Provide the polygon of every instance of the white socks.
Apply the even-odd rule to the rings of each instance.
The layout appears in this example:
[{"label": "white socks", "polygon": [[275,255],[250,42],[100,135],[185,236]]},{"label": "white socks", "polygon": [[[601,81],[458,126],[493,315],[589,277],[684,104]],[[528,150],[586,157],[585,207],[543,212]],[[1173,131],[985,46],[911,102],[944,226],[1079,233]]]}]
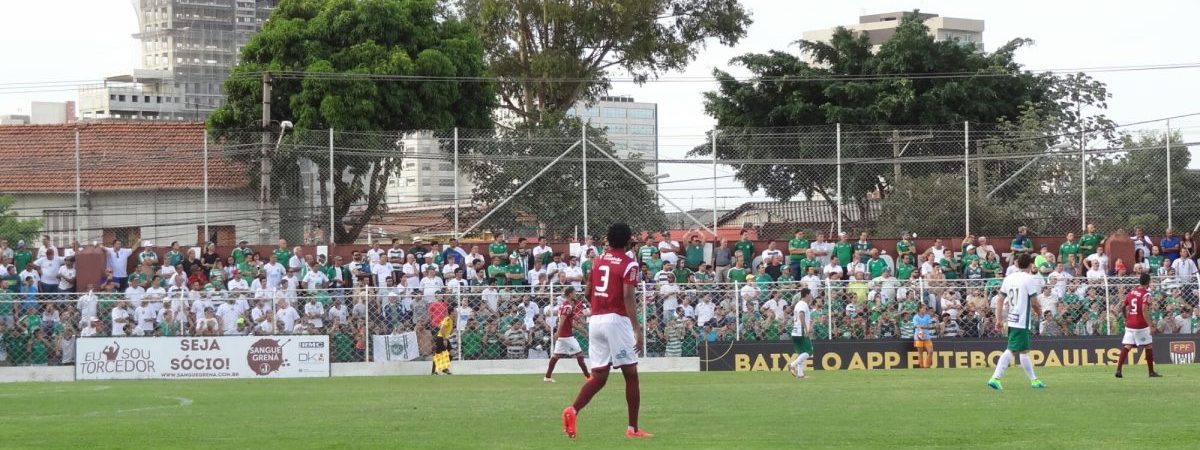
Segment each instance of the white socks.
[{"label": "white socks", "polygon": [[801,353],[798,357],[792,364],[797,370],[797,374],[800,376],[804,376],[804,369],[807,359],[811,356],[807,353]]},{"label": "white socks", "polygon": [[[992,378],[996,379],[1000,379],[1003,375],[1005,371],[1011,364],[1013,360],[1013,354],[1010,350],[1006,350],[1001,356],[998,361]],[[1023,359],[1027,360],[1026,356],[1022,355]]]},{"label": "white socks", "polygon": [[1020,355],[1020,363],[1026,374],[1031,381],[1037,379],[1037,378],[1034,372],[1034,367],[1028,355],[1024,353]]}]

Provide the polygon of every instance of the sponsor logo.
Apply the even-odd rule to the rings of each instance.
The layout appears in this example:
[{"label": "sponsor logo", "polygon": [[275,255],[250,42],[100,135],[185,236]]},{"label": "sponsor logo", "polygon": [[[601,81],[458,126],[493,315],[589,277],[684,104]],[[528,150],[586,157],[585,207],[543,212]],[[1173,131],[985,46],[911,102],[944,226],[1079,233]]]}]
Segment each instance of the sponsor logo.
[{"label": "sponsor logo", "polygon": [[252,344],[249,349],[247,355],[247,362],[252,371],[259,376],[265,376],[279,370],[280,368],[288,365],[288,361],[283,356],[283,346],[287,344],[291,340],[281,343],[275,339],[261,339]]},{"label": "sponsor logo", "polygon": [[304,341],[299,343],[299,348],[310,349],[320,349],[325,347],[325,342]]},{"label": "sponsor logo", "polygon": [[1189,364],[1194,363],[1196,351],[1196,343],[1193,341],[1172,341],[1169,345],[1171,359],[1174,364]]},{"label": "sponsor logo", "polygon": [[302,364],[326,364],[327,362],[326,357],[324,353],[312,353],[302,352],[297,355],[298,362]]},{"label": "sponsor logo", "polygon": [[77,372],[88,375],[109,373],[109,374],[132,373],[154,373],[156,369],[149,350],[140,348],[132,348],[122,347],[118,342],[114,341],[97,352],[87,352],[83,354],[81,360],[77,365]]}]

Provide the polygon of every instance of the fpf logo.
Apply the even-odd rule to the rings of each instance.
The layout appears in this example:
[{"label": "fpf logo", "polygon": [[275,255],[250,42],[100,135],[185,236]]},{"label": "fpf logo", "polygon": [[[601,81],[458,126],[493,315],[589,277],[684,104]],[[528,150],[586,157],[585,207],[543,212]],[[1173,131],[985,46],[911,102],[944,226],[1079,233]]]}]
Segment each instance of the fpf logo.
[{"label": "fpf logo", "polygon": [[1172,341],[1169,345],[1171,359],[1174,364],[1190,364],[1195,361],[1196,345],[1194,341]]}]

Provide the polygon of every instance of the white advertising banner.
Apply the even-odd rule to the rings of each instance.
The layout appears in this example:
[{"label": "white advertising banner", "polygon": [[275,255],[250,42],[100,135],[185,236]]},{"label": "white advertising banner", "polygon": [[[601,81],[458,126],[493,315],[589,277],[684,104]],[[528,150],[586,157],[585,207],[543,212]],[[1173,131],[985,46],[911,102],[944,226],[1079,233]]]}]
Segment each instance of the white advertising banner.
[{"label": "white advertising banner", "polygon": [[415,332],[410,331],[404,333],[389,335],[372,335],[373,357],[373,361],[410,361],[419,358],[419,348]]},{"label": "white advertising banner", "polygon": [[303,336],[292,336],[155,337],[76,338],[76,359],[75,369],[77,380],[133,379],[247,378],[329,377],[330,373],[330,347],[328,335]]}]

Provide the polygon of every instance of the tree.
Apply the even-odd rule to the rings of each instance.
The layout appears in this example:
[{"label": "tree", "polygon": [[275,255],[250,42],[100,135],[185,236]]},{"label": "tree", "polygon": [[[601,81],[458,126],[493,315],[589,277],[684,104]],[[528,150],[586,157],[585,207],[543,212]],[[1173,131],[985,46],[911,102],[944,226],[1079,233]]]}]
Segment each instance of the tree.
[{"label": "tree", "polygon": [[[480,204],[489,206],[491,214],[480,226],[496,231],[530,235],[534,233],[562,239],[582,231],[583,204],[582,157],[582,121],[573,117],[551,124],[518,124],[512,128],[505,128],[483,139],[464,139],[461,150],[468,155],[463,162],[475,184],[472,198]],[[612,154],[615,146],[605,138],[602,129],[587,127],[588,221],[588,233],[599,236],[612,223],[625,222],[635,229],[662,230],[665,226],[665,216],[656,203],[656,194],[604,156],[601,150]],[[645,179],[643,162],[636,158],[621,160],[624,165]],[[534,181],[534,176],[565,151],[565,156]],[[501,202],[531,180],[531,184],[502,206]],[[533,220],[534,230],[522,224]]]},{"label": "tree", "polygon": [[[453,127],[488,128],[496,100],[492,84],[478,80],[487,74],[482,42],[471,27],[446,12],[436,0],[282,0],[260,32],[249,40],[224,87],[228,102],[211,115],[207,124],[221,136],[232,136],[231,129],[258,129],[261,112],[261,73],[270,73],[273,79],[271,120],[292,120],[297,129],[355,131],[447,129]],[[336,243],[354,243],[366,223],[384,212],[383,196],[390,177],[399,170],[401,158],[394,149],[396,136],[382,133],[349,133],[337,139],[338,146],[357,150],[336,155],[334,162],[335,216],[343,225],[335,226]],[[323,190],[330,175],[325,159],[326,150],[298,145],[281,147],[281,153],[272,155],[273,169],[271,192],[274,199],[298,192],[299,164],[305,158],[316,159]],[[242,152],[239,158],[249,163],[251,180],[256,184],[259,177],[259,152]],[[398,76],[433,77],[414,81],[383,77]],[[361,205],[363,210],[351,212],[351,207]],[[448,77],[475,79],[468,82]]]},{"label": "tree", "polygon": [[19,240],[30,240],[35,237],[42,227],[41,221],[37,219],[21,219],[17,212],[9,210],[15,202],[15,199],[10,196],[0,195],[0,238],[14,244]]},{"label": "tree", "polygon": [[[798,160],[830,161],[834,156],[833,124],[843,124],[843,131],[852,130],[854,135],[842,142],[842,158],[889,161],[894,151],[892,130],[903,128],[939,136],[938,125],[960,131],[962,122],[991,123],[1005,119],[1014,120],[1030,108],[1058,118],[1064,115],[1064,98],[1083,107],[1096,106],[1107,94],[1090,92],[1072,97],[1072,87],[1051,74],[1036,74],[1026,71],[1013,59],[1016,51],[1031,42],[1018,38],[989,53],[957,41],[935,41],[926,26],[914,13],[904,16],[894,36],[874,52],[867,36],[839,27],[828,42],[799,41],[801,56],[781,51],[743,55],[732,60],[754,74],[742,81],[722,70],[714,70],[719,86],[716,91],[706,93],[706,110],[723,128],[718,135],[718,159]],[[799,195],[836,202],[836,164],[734,164],[735,176],[750,192],[761,190],[775,199],[786,200]],[[890,163],[859,163],[843,165],[843,198],[865,211],[867,195],[890,196],[899,182]],[[933,157],[922,169],[928,174],[963,174],[961,161],[940,161],[935,158],[962,154],[961,138],[957,143],[926,145],[916,141],[904,152],[904,157]],[[793,136],[797,126],[811,126],[783,145],[777,138],[766,146],[759,132],[744,127],[789,127]],[[691,153],[695,155],[711,155],[710,146],[697,146]],[[968,74],[972,76],[948,76],[944,74]]]},{"label": "tree", "polygon": [[1190,162],[1190,152],[1182,144],[1182,135],[1175,131],[1170,137],[1162,133],[1147,133],[1136,136],[1127,135],[1121,136],[1122,148],[1127,149],[1108,158],[1097,158],[1098,164],[1089,169],[1088,184],[1088,219],[1106,232],[1121,228],[1131,231],[1134,225],[1143,225],[1150,233],[1157,233],[1167,227],[1167,173],[1166,145],[1168,137],[1173,147],[1170,160],[1174,226],[1190,230],[1200,219],[1200,206],[1194,193],[1200,191],[1200,173],[1187,169]]},{"label": "tree", "polygon": [[640,84],[666,71],[683,70],[711,38],[725,45],[734,45],[744,36],[751,21],[748,12],[735,0],[458,0],[458,9],[464,18],[476,26],[483,38],[493,74],[507,78],[499,84],[501,107],[521,119],[537,123],[551,122],[581,100],[593,100],[611,87],[609,74],[615,70],[627,72]]}]

